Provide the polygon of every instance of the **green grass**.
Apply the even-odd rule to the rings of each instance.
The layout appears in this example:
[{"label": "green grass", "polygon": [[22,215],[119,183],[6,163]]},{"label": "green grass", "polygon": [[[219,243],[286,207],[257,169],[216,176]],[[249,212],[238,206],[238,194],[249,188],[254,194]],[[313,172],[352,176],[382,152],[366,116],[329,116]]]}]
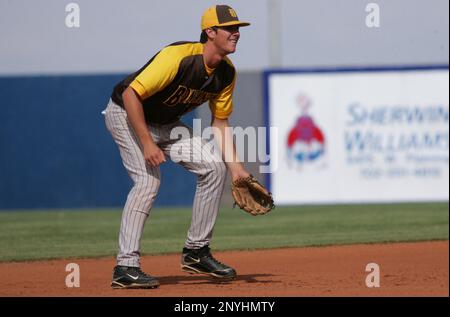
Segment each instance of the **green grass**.
[{"label": "green grass", "polygon": [[[448,203],[432,203],[426,204],[352,205],[278,207],[267,216],[253,217],[238,209],[225,209],[221,211],[215,229],[212,245],[214,250],[246,249],[364,243],[433,240],[447,240],[449,236],[449,218]],[[103,210],[8,212],[0,212],[0,261],[15,261],[60,258],[114,256],[117,251],[118,232],[120,224],[121,210]],[[146,226],[142,243],[143,255],[180,252],[189,226],[191,212],[189,208],[167,209],[156,208],[151,214]]]}]

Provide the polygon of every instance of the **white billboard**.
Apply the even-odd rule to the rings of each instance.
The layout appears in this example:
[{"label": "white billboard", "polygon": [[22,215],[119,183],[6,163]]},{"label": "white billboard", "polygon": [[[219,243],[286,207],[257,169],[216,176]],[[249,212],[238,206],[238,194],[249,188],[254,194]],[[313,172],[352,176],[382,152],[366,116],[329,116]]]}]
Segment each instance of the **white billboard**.
[{"label": "white billboard", "polygon": [[355,203],[362,202],[440,201],[449,199],[449,76],[448,67],[425,68],[336,70],[266,72],[268,126],[278,128],[278,133],[270,135],[271,155],[276,154],[278,158],[277,167],[270,176],[270,187],[277,204]]}]

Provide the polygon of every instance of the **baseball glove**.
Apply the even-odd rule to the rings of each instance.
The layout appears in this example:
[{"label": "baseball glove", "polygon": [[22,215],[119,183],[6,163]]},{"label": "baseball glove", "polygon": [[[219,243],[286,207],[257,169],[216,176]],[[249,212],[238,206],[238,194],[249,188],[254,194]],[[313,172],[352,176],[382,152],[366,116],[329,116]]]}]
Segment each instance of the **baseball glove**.
[{"label": "baseball glove", "polygon": [[231,189],[232,195],[235,201],[235,205],[238,205],[240,208],[254,216],[259,215],[263,215],[267,213],[272,210],[275,206],[273,201],[272,194],[251,175],[245,178],[240,178],[231,183]]}]

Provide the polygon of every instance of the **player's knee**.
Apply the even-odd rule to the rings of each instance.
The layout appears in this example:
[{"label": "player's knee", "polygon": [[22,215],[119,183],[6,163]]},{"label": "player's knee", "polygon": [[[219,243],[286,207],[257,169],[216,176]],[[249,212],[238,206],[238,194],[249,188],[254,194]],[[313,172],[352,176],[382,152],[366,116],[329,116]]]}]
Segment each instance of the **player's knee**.
[{"label": "player's knee", "polygon": [[216,179],[221,180],[225,179],[227,170],[224,162],[215,162],[215,163],[211,165],[211,171]]},{"label": "player's knee", "polygon": [[150,181],[150,179],[143,179],[145,178],[136,180],[133,187],[128,195],[127,200],[128,209],[129,208],[140,211],[144,213],[149,214],[157,195],[159,187],[159,180],[154,181]]},{"label": "player's knee", "polygon": [[158,192],[160,185],[160,180],[156,178],[150,177],[141,177],[135,184],[135,189],[134,189],[137,195],[139,195],[141,200],[143,201],[147,201],[151,204],[153,200],[156,196]]}]

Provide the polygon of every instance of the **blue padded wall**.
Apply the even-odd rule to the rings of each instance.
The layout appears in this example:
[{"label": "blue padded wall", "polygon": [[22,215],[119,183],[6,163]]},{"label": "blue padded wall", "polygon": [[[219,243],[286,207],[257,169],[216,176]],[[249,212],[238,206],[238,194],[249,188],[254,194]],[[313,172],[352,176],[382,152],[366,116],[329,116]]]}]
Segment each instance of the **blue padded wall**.
[{"label": "blue padded wall", "polygon": [[[106,128],[101,113],[107,103],[113,86],[126,75],[17,77],[0,77],[1,102],[0,147],[0,209],[43,208],[65,208],[122,206],[131,187],[131,182],[121,162],[118,149]],[[170,161],[161,166],[162,182],[155,206],[186,206],[192,203],[195,190],[196,177]],[[191,123],[195,113],[191,113],[184,118],[184,122]]]}]

